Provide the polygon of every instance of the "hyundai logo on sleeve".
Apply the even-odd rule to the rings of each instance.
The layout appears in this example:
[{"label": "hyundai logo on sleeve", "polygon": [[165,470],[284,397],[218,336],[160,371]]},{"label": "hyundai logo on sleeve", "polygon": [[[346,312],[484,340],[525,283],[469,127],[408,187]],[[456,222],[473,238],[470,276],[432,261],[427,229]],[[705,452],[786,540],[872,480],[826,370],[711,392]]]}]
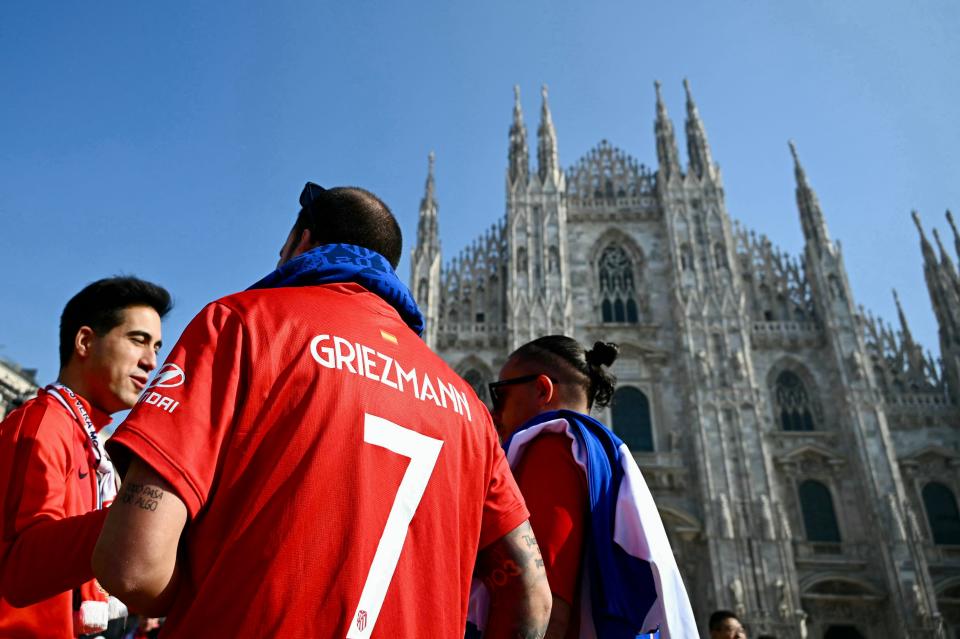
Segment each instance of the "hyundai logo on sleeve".
[{"label": "hyundai logo on sleeve", "polygon": [[167,389],[182,386],[185,382],[185,373],[178,365],[169,363],[161,367],[151,384],[143,391],[138,402],[154,406],[172,414],[180,402],[161,394],[157,389]]},{"label": "hyundai logo on sleeve", "polygon": [[183,370],[175,364],[167,363],[160,369],[151,383],[145,390],[150,390],[156,388],[171,388],[183,385],[185,381],[185,374]]}]

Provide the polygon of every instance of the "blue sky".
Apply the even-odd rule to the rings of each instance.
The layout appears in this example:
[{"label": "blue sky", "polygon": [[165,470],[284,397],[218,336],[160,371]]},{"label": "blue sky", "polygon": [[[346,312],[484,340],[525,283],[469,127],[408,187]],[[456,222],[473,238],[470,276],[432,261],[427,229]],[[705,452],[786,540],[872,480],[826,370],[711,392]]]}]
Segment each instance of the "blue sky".
[{"label": "blue sky", "polygon": [[243,288],[270,270],[296,212],[298,192],[308,178],[325,185],[358,184],[377,192],[394,208],[408,240],[413,239],[429,150],[436,150],[441,237],[448,258],[503,214],[507,140],[514,84],[520,85],[529,131],[536,133],[540,83],[548,83],[562,165],[568,167],[604,137],[650,166],[655,165],[653,80],[659,79],[678,132],[683,132],[683,77],[689,78],[723,175],[730,214],[795,254],[802,246],[787,139],[794,139],[834,237],[841,241],[856,300],[888,319],[895,319],[890,288],[898,288],[916,337],[935,350],[936,328],[923,282],[919,246],[908,212],[916,207],[928,229],[935,224],[949,238],[943,210],[960,208],[960,128],[957,123],[960,6],[950,0],[908,3],[822,0],[794,2],[676,3],[634,2],[330,3],[278,0],[267,3],[2,3],[0,17],[0,356],[38,370],[41,382],[55,377],[57,325],[63,303],[86,283],[109,274],[132,273],[167,285],[178,303],[165,328],[167,350],[190,317],[211,299]]}]

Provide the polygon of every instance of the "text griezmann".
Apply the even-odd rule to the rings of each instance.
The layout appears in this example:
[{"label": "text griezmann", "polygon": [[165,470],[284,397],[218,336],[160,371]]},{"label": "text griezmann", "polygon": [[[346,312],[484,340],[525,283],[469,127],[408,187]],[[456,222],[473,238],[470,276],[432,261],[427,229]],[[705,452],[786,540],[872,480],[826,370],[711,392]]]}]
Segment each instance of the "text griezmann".
[{"label": "text griezmann", "polygon": [[407,371],[393,358],[363,344],[351,342],[341,337],[323,334],[315,336],[311,341],[309,346],[310,354],[317,363],[329,369],[345,370],[383,384],[401,392],[408,388],[412,389],[414,396],[421,401],[432,401],[439,407],[451,409],[460,415],[465,415],[472,423],[472,418],[466,393],[460,391],[451,383],[447,383],[438,377],[432,379],[425,373],[419,376],[415,368]]}]

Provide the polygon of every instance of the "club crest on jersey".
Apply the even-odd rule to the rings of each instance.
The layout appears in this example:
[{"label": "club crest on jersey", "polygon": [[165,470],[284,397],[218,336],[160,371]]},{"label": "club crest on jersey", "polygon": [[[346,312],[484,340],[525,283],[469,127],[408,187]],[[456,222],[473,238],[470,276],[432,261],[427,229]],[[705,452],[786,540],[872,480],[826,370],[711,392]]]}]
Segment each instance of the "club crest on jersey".
[{"label": "club crest on jersey", "polygon": [[154,406],[172,414],[180,402],[164,395],[154,389],[179,387],[185,383],[185,373],[177,364],[167,363],[160,369],[152,382],[143,392],[138,402]]},{"label": "club crest on jersey", "polygon": [[361,632],[364,630],[367,624],[367,613],[364,609],[357,612],[357,621],[356,619],[357,630]]}]

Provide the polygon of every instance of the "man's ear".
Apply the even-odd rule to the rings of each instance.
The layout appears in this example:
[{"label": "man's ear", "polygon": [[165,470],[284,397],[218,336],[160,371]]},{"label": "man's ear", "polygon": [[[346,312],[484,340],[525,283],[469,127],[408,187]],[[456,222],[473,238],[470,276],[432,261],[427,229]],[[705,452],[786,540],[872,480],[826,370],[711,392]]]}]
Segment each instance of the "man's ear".
[{"label": "man's ear", "polygon": [[74,354],[82,359],[87,357],[91,351],[94,339],[96,338],[96,334],[93,329],[87,326],[82,326],[77,332],[75,336],[74,347]]},{"label": "man's ear", "polygon": [[538,394],[538,398],[543,406],[548,405],[556,396],[557,389],[552,380],[546,375],[542,374],[535,380],[535,384]]},{"label": "man's ear", "polygon": [[302,231],[294,250],[293,255],[299,255],[308,251],[315,247],[317,245],[309,229],[304,228]]}]

